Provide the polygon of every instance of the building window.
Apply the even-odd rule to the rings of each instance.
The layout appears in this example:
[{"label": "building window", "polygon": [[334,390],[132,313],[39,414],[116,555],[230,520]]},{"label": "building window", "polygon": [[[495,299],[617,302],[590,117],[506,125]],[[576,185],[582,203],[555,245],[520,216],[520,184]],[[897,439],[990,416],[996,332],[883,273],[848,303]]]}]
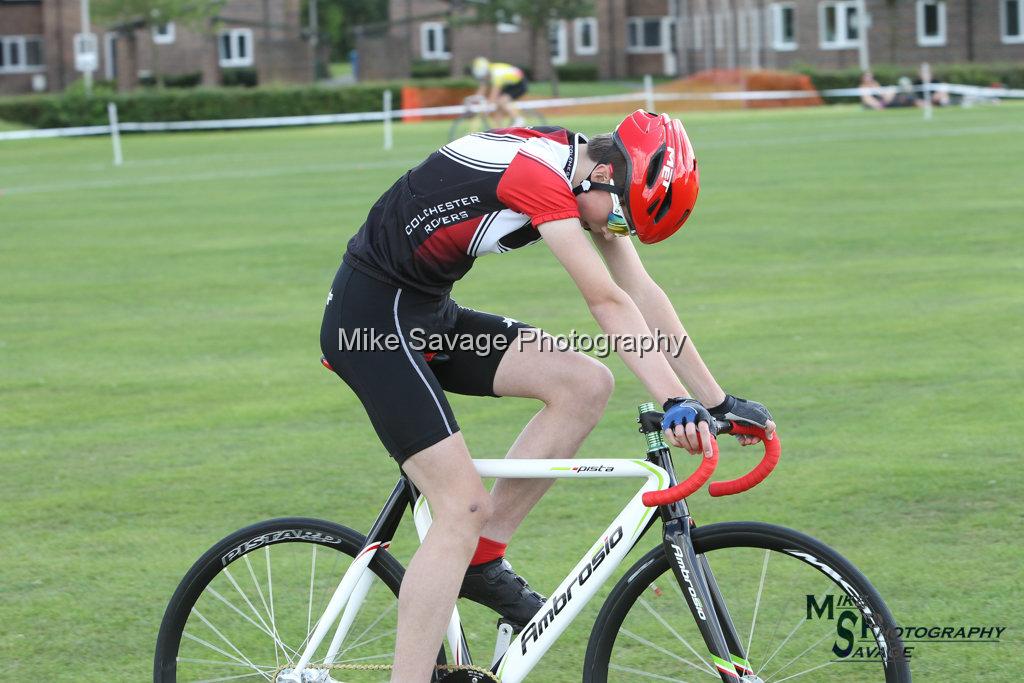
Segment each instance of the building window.
[{"label": "building window", "polygon": [[819,5],[820,39],[820,48],[825,49],[843,49],[855,47],[859,44],[858,37],[857,3],[853,1],[841,1],[837,2],[824,2]]},{"label": "building window", "polygon": [[219,32],[218,40],[219,66],[224,67],[244,67],[253,65],[253,34],[251,29],[245,28],[237,28]]},{"label": "building window", "polygon": [[772,48],[777,51],[791,51],[797,49],[797,45],[795,37],[795,6],[791,3],[775,3],[771,5],[772,27]]},{"label": "building window", "polygon": [[521,16],[517,14],[510,15],[504,10],[500,9],[496,11],[496,28],[498,33],[518,33],[521,23]]},{"label": "building window", "polygon": [[449,43],[449,31],[446,24],[439,22],[426,22],[420,25],[421,51],[422,58],[428,60],[445,60],[450,58]]},{"label": "building window", "polygon": [[664,52],[669,44],[670,17],[630,17],[627,21],[628,26],[627,37],[628,52],[635,53],[657,53]]},{"label": "building window", "polygon": [[37,36],[0,36],[0,73],[20,73],[40,71],[44,69],[42,38]]},{"label": "building window", "polygon": [[574,44],[575,52],[580,55],[593,55],[597,53],[598,49],[598,23],[596,18],[590,17],[585,18],[579,18],[574,20]]},{"label": "building window", "polygon": [[152,26],[151,30],[154,43],[161,44],[169,44],[174,43],[176,31],[174,22],[167,22],[162,24]]},{"label": "building window", "polygon": [[726,23],[726,14],[719,12],[714,15],[713,34],[713,46],[717,49],[725,48],[725,38],[727,30]]},{"label": "building window", "polygon": [[1001,16],[1001,38],[1003,43],[1020,43],[1024,42],[1024,0],[1000,0]]},{"label": "building window", "polygon": [[921,46],[941,46],[946,44],[946,4],[944,0],[916,0],[917,43]]},{"label": "building window", "polygon": [[549,21],[548,30],[551,63],[557,65],[565,64],[568,60],[567,27],[567,22],[564,20]]}]

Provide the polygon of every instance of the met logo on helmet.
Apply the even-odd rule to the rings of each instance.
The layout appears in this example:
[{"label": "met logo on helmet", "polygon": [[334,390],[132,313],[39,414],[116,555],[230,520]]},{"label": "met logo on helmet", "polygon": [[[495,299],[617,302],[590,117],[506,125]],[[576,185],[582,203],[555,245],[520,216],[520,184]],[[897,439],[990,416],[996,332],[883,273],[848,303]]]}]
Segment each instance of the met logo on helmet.
[{"label": "met logo on helmet", "polygon": [[675,149],[669,145],[666,149],[666,155],[664,165],[661,172],[662,178],[662,186],[667,190],[669,187],[673,175],[675,164]]}]

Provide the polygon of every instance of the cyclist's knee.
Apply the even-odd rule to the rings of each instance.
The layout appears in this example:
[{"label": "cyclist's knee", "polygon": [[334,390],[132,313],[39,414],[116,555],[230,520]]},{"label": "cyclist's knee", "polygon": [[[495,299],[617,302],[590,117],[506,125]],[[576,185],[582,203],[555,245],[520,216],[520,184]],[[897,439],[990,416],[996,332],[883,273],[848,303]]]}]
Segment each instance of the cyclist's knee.
[{"label": "cyclist's knee", "polygon": [[439,523],[452,532],[466,535],[468,540],[474,542],[493,514],[493,503],[490,495],[484,490],[479,494],[466,497],[452,497],[446,500],[435,512],[435,523]]},{"label": "cyclist's knee", "polygon": [[589,407],[594,409],[598,414],[602,412],[614,389],[614,375],[603,363],[579,353],[579,356],[573,364],[566,380],[559,386],[558,400],[571,403],[579,406],[585,410]]}]

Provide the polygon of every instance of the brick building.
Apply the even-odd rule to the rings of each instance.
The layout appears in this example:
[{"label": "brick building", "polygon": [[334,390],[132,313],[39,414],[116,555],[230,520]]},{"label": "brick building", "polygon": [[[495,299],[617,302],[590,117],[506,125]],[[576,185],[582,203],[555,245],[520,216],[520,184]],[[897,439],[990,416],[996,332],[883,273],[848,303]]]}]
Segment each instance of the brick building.
[{"label": "brick building", "polygon": [[[275,81],[306,82],[314,79],[313,53],[301,27],[301,0],[228,0],[215,21],[202,27],[172,21],[151,27],[138,20],[106,27],[93,21],[92,30],[98,41],[98,68],[93,78],[117,82],[118,89],[130,89],[146,76],[200,73],[204,85],[219,84],[225,68],[255,68],[260,83]],[[75,68],[73,41],[81,26],[79,0],[0,0],[0,94],[39,91],[60,91],[83,76]]]},{"label": "brick building", "polygon": [[[532,68],[537,80],[549,78],[553,64],[587,62],[596,64],[601,78],[623,78],[644,75],[684,75],[710,68],[785,68],[796,62],[824,67],[857,67],[860,54],[860,0],[592,0],[592,17],[552,22],[538,37],[513,17],[506,24],[472,24],[452,3],[441,0],[390,0],[390,23],[357,36],[360,79],[407,77],[414,61],[437,61],[447,64],[452,74],[461,74],[476,54]],[[871,62],[897,64],[1015,61],[1024,60],[1024,0],[862,0],[869,22],[867,49]]]}]

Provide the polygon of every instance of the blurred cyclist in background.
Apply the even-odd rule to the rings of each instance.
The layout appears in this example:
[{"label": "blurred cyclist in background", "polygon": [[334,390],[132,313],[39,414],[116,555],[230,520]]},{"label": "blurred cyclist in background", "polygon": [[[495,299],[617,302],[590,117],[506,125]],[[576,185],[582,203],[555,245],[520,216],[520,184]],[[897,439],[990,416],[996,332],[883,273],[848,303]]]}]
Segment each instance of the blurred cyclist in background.
[{"label": "blurred cyclist in background", "polygon": [[521,126],[525,123],[514,102],[527,92],[527,80],[522,70],[514,65],[498,62],[491,62],[486,58],[481,56],[474,59],[471,70],[474,78],[480,83],[475,98],[484,99],[495,107],[495,125],[501,125],[501,117],[507,117],[510,126]]}]

